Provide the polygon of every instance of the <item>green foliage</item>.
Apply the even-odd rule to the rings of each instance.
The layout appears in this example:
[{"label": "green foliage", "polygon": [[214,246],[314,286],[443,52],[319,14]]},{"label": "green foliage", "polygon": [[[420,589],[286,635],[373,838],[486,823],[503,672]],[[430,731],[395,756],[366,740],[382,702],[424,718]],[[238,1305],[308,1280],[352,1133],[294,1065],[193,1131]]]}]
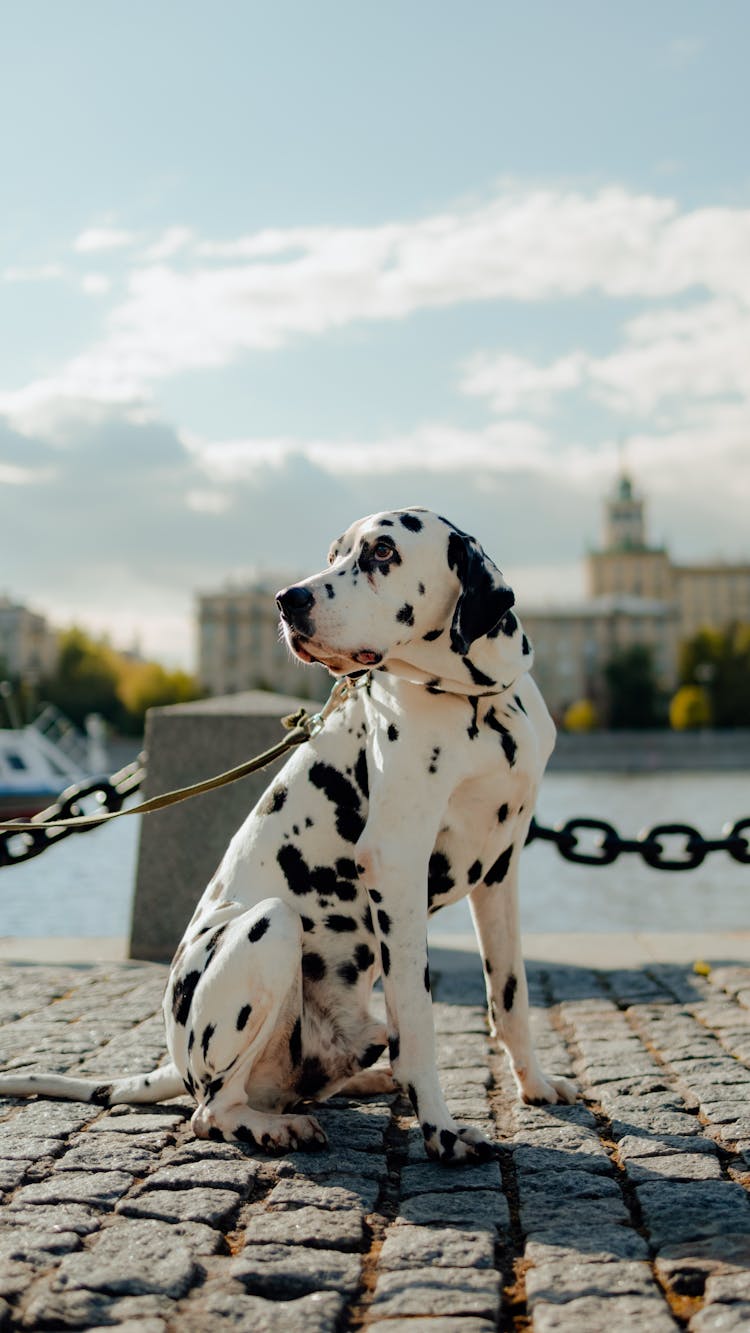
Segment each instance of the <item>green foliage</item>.
[{"label": "green foliage", "polygon": [[675,730],[689,730],[709,726],[712,720],[711,703],[707,691],[700,685],[682,685],[672,699],[669,706],[669,719],[671,727]]},{"label": "green foliage", "polygon": [[659,726],[664,719],[664,701],[656,679],[651,649],[645,645],[637,644],[616,652],[605,667],[604,671],[608,692],[608,726],[613,729],[644,729]]},{"label": "green foliage", "polygon": [[710,699],[713,726],[720,727],[750,727],[750,624],[736,623],[721,631],[704,629],[683,644],[680,652],[679,671],[680,683],[688,685],[703,685]]},{"label": "green foliage", "polygon": [[62,633],[56,672],[41,683],[40,692],[42,698],[57,705],[76,725],[82,726],[88,713],[100,713],[116,731],[139,735],[143,729],[146,710],[150,707],[182,702],[199,697],[201,692],[194,678],[183,671],[169,671],[157,663],[134,660],[113,650],[106,641],[96,641],[79,628],[74,627]]}]

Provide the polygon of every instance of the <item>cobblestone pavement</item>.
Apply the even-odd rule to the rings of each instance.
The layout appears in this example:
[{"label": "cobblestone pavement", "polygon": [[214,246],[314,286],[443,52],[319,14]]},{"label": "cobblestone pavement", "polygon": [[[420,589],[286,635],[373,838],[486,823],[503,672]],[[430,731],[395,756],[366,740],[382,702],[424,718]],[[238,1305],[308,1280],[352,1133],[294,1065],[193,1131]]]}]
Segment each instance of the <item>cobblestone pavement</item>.
[{"label": "cobblestone pavement", "polygon": [[[225,1329],[272,1333],[342,1333],[364,1327],[375,1333],[487,1333],[495,1329],[591,1333],[684,1328],[697,1333],[750,1329],[750,1027],[750,967],[723,967],[705,977],[671,964],[629,972],[532,965],[530,977],[537,1041],[548,1069],[578,1078],[585,1099],[574,1107],[518,1107],[505,1066],[488,1044],[480,976],[474,971],[436,973],[434,985],[442,1080],[455,1115],[487,1129],[502,1144],[498,1161],[454,1171],[427,1162],[408,1105],[395,1098],[332,1104],[321,1111],[331,1150],[264,1160],[235,1145],[199,1142],[189,1135],[187,1101],[156,1108],[99,1108],[53,1101],[0,1102],[0,1330],[122,1329],[123,1333],[205,1333]],[[106,1074],[144,1069],[163,1055],[159,1005],[165,970],[149,964],[55,967],[8,964],[0,972],[0,1053],[6,1066]]]}]

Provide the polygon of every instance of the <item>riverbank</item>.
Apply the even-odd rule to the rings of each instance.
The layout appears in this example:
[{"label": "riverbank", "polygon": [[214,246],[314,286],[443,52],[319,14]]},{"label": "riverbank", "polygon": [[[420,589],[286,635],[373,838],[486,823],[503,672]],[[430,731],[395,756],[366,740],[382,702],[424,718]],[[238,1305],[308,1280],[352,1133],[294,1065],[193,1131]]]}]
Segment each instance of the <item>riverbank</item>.
[{"label": "riverbank", "polygon": [[750,728],[717,731],[708,729],[694,732],[677,732],[665,730],[598,732],[583,734],[560,732],[548,769],[560,772],[596,772],[637,773],[661,771],[727,771],[750,770]]}]

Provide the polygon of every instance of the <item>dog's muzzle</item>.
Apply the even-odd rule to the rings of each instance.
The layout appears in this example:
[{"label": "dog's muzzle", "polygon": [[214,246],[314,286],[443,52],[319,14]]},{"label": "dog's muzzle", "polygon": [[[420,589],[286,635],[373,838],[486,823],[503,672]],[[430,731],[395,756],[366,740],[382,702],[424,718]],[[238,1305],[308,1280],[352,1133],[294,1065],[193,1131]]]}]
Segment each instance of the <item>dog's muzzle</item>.
[{"label": "dog's muzzle", "polygon": [[315,603],[314,595],[309,589],[301,586],[293,586],[279,592],[275,599],[283,620],[292,628],[305,635],[311,635],[313,631],[310,617],[310,613]]}]

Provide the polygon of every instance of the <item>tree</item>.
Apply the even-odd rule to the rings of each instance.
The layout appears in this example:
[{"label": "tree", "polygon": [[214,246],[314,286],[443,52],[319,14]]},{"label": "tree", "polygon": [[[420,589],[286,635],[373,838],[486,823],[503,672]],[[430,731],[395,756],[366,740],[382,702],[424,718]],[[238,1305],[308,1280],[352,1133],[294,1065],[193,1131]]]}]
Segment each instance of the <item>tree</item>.
[{"label": "tree", "polygon": [[707,692],[701,685],[682,685],[672,699],[669,706],[669,719],[671,727],[675,730],[689,730],[709,726],[712,720],[710,699]]},{"label": "tree", "polygon": [[146,712],[149,708],[190,701],[200,696],[201,692],[194,678],[182,670],[168,671],[158,663],[123,659],[119,663],[117,691],[124,713],[122,724],[123,729],[133,734],[140,734],[143,730]]},{"label": "tree", "polygon": [[718,727],[750,726],[750,624],[735,623],[722,630],[704,629],[683,644],[680,652],[679,675],[681,684],[703,685],[709,695],[714,725]]},{"label": "tree", "polygon": [[586,733],[596,730],[599,724],[596,707],[589,699],[583,698],[569,705],[562,718],[562,725],[565,731],[579,733]]},{"label": "tree", "polygon": [[54,704],[76,725],[82,726],[88,713],[99,713],[115,726],[120,720],[121,707],[117,692],[116,656],[107,644],[96,642],[77,626],[62,632],[58,662],[54,674],[43,681],[40,688],[41,697]]},{"label": "tree", "polygon": [[608,724],[613,729],[642,729],[658,726],[663,718],[663,699],[656,680],[651,649],[645,645],[637,644],[617,651],[603,669],[608,689]]}]

